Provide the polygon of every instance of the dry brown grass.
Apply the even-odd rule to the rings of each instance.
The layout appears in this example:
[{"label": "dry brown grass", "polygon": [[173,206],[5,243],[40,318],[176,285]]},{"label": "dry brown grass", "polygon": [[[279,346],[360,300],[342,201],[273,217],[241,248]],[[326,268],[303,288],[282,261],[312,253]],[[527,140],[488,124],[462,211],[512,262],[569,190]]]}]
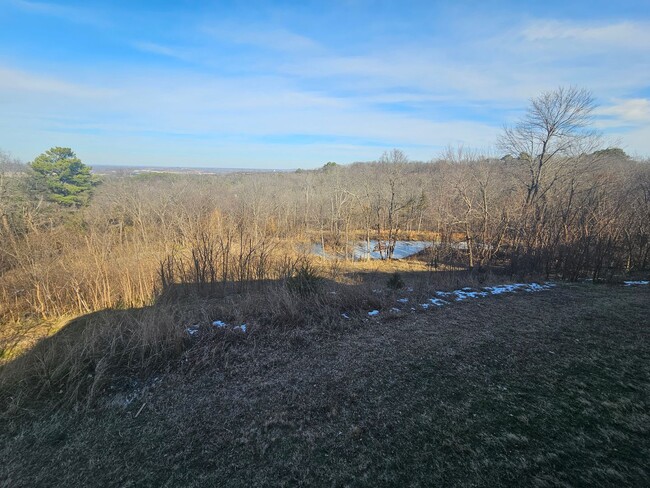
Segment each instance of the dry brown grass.
[{"label": "dry brown grass", "polygon": [[163,307],[151,307],[139,310],[107,311],[93,314],[72,320],[49,337],[41,340],[28,350],[11,360],[0,369],[0,390],[3,394],[0,404],[7,414],[15,413],[43,399],[51,406],[90,406],[106,381],[118,375],[129,374],[140,375],[149,373],[171,358],[178,356],[183,349],[183,330],[178,325],[177,320],[181,319],[179,311]]},{"label": "dry brown grass", "polygon": [[[321,261],[315,266],[304,260],[302,270],[287,280],[255,281],[239,288],[244,292],[222,295],[218,286],[215,295],[198,293],[198,288],[192,284],[174,285],[151,306],[137,309],[106,310],[71,319],[32,325],[24,329],[16,328],[12,341],[5,341],[3,356],[5,365],[0,368],[0,410],[12,415],[41,399],[57,409],[61,406],[89,408],[106,385],[123,376],[144,376],[169,368],[170,362],[195,345],[198,336],[188,336],[188,327],[198,328],[202,340],[221,333],[212,326],[213,320],[221,320],[233,325],[246,323],[254,334],[316,329],[322,332],[338,328],[347,321],[366,317],[369,310],[383,310],[389,314],[398,297],[408,295],[414,304],[424,302],[437,290],[450,290],[465,286],[479,286],[489,284],[500,278],[485,274],[459,272],[403,271],[424,268],[421,262],[414,260],[409,263],[402,261],[375,262],[364,267],[351,262]],[[393,288],[390,282],[396,278],[404,288]]]},{"label": "dry brown grass", "polygon": [[[330,327],[274,327],[253,329],[249,336],[223,331],[206,335],[181,356],[177,367],[165,374],[114,384],[100,398],[101,409],[51,414],[36,409],[29,417],[2,420],[0,482],[7,486],[562,486],[647,486],[650,481],[646,463],[650,455],[649,406],[650,390],[650,289],[578,285],[541,293],[500,296],[399,318],[370,319],[362,315]],[[292,318],[291,309],[280,312]],[[268,303],[283,302],[277,296]]]},{"label": "dry brown grass", "polygon": [[[352,278],[353,284],[344,284],[322,278],[316,268],[308,268],[308,274],[280,281],[259,281],[242,288],[247,291],[224,296],[196,295],[193,285],[176,285],[183,291],[165,294],[152,306],[136,309],[100,311],[67,321],[62,320],[55,326],[48,322],[39,327],[30,327],[20,336],[21,328],[15,330],[16,340],[5,342],[4,365],[0,365],[0,409],[9,415],[17,414],[41,400],[50,407],[72,406],[84,408],[93,407],[96,398],[106,385],[124,376],[143,377],[169,368],[171,363],[199,341],[224,335],[211,324],[215,320],[223,320],[232,325],[247,323],[249,332],[269,334],[296,329],[320,329],[337,328],[342,320],[341,313],[363,314],[368,310],[384,308],[391,295],[373,292],[371,285]],[[187,328],[198,328],[199,334],[191,337]]]}]

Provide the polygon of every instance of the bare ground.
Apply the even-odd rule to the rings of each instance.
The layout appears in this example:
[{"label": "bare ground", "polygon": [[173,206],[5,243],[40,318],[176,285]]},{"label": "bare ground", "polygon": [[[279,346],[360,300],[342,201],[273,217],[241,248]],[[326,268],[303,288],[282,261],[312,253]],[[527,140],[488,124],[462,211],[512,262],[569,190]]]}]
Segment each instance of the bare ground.
[{"label": "bare ground", "polygon": [[[195,347],[174,372],[109,398],[112,402],[93,412],[62,412],[0,421],[0,485],[9,487],[50,486],[649,486],[647,461],[650,457],[650,289],[576,285],[539,293],[498,296],[392,319],[370,319],[323,330],[294,330],[273,335],[252,334],[246,339],[230,341],[227,349],[210,339]],[[129,403],[122,401],[130,392],[135,398]]]}]

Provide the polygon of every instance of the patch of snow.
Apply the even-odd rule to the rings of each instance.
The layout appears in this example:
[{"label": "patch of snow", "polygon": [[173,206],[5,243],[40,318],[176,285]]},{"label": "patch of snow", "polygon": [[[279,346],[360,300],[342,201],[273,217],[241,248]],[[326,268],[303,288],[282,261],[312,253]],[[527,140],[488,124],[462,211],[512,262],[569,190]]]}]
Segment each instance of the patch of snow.
[{"label": "patch of snow", "polygon": [[[449,292],[441,291],[436,292],[437,298],[429,298],[427,303],[418,304],[421,309],[427,310],[432,306],[440,307],[448,305],[454,301],[458,302],[470,299],[474,299],[506,293],[515,293],[519,291],[529,292],[537,292],[547,290],[557,286],[552,282],[546,282],[542,284],[533,282],[528,284],[522,283],[508,284],[485,287],[481,290],[477,290],[470,287],[465,287],[461,289]],[[380,310],[367,311],[368,316],[373,317],[380,315]],[[400,298],[395,301],[404,304],[409,303],[409,298]],[[402,310],[396,307],[392,307],[389,312],[396,313],[400,313]],[[647,280],[637,282],[625,282],[633,284],[650,284]],[[351,318],[346,314],[342,312],[341,316],[346,319]],[[411,312],[416,312],[416,307],[410,307]]]},{"label": "patch of snow", "polygon": [[450,303],[446,301],[438,298],[429,298],[430,303],[439,307],[449,304],[447,303]]},{"label": "patch of snow", "polygon": [[478,298],[480,292],[474,291],[473,292],[471,288],[465,288],[460,290],[456,290],[452,293],[456,296],[455,300],[457,301],[461,301],[470,298]]},{"label": "patch of snow", "polygon": [[498,285],[490,287],[485,287],[484,290],[493,295],[496,295],[504,293],[514,293],[518,291],[531,292],[536,292],[540,291],[547,290],[556,286],[556,284],[551,282],[546,282],[542,284],[536,283],[535,282],[528,284],[520,283],[504,285]]},{"label": "patch of snow", "polygon": [[504,293],[511,293],[515,291],[520,285],[514,284],[516,285],[498,285],[490,287],[483,288],[488,292],[493,295],[498,295]]},{"label": "patch of snow", "polygon": [[642,280],[638,280],[640,281],[624,281],[624,286],[636,286],[649,285],[650,283],[650,281]]},{"label": "patch of snow", "polygon": [[198,334],[199,332],[200,325],[199,323],[195,323],[186,328],[186,331],[188,335],[193,336]]}]

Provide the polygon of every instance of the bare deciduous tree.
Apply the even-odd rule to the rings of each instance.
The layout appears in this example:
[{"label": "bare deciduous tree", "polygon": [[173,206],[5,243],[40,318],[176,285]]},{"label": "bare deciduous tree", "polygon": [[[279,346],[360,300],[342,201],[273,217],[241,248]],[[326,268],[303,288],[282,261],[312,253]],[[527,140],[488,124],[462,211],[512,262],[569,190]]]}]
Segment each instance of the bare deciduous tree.
[{"label": "bare deciduous tree", "polygon": [[498,142],[499,149],[517,158],[525,165],[527,174],[527,190],[526,203],[530,204],[538,197],[544,195],[563,175],[569,167],[569,160],[593,152],[599,142],[599,134],[591,128],[595,103],[590,91],[572,86],[567,88],[561,87],[553,91],[546,92],[531,100],[525,116],[513,127],[506,127]]}]

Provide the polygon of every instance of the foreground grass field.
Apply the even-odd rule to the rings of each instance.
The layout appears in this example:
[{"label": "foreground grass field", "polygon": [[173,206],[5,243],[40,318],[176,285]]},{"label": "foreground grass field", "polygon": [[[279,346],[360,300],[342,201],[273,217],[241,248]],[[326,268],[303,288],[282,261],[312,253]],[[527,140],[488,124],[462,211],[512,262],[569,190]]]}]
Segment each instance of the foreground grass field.
[{"label": "foreground grass field", "polygon": [[207,339],[189,351],[173,371],[145,382],[118,386],[101,407],[89,412],[62,410],[55,414],[39,413],[0,420],[0,485],[9,487],[34,486],[600,486],[649,486],[647,462],[650,457],[650,289],[615,286],[569,285],[538,293],[496,296],[401,317],[360,320],[326,328],[298,329],[231,339],[226,346]]}]

